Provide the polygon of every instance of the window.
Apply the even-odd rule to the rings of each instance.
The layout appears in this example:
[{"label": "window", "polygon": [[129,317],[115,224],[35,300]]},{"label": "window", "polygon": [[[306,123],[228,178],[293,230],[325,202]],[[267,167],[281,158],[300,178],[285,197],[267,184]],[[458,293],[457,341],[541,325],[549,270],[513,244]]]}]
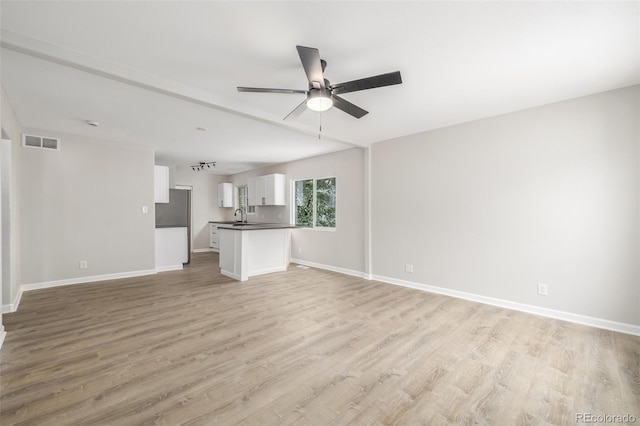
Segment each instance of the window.
[{"label": "window", "polygon": [[295,209],[294,213],[296,225],[320,228],[335,228],[336,224],[336,177],[331,178],[299,180],[294,182],[295,201],[294,205]]},{"label": "window", "polygon": [[248,206],[248,186],[238,186],[238,208],[242,209],[245,213],[255,213],[255,206]]}]

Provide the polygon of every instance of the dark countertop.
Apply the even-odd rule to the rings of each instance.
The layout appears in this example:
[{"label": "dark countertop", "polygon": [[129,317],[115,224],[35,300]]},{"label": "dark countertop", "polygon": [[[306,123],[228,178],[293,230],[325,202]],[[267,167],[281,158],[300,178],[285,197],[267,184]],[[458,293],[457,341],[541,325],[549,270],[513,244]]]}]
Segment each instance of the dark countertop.
[{"label": "dark countertop", "polygon": [[275,223],[246,223],[234,222],[230,224],[226,223],[218,227],[218,229],[241,230],[239,231],[248,230],[254,230],[277,229],[291,229],[302,228],[304,227],[294,225]]},{"label": "dark countertop", "polygon": [[156,229],[169,228],[187,228],[187,225],[156,225],[155,227]]}]

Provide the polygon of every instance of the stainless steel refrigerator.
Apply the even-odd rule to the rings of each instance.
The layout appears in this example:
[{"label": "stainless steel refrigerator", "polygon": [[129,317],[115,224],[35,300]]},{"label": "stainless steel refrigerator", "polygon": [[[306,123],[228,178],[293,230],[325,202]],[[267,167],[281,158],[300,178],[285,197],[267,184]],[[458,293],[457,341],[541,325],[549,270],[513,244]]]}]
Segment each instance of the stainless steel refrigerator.
[{"label": "stainless steel refrigerator", "polygon": [[180,189],[169,189],[169,203],[155,203],[156,228],[177,227],[187,227],[188,245],[188,263],[190,262],[191,252],[191,191]]}]

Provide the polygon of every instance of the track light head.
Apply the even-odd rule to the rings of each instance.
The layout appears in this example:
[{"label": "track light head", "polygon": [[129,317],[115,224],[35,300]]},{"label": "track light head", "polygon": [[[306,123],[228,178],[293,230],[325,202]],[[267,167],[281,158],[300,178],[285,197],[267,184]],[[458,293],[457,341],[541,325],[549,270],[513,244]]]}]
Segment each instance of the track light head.
[{"label": "track light head", "polygon": [[211,169],[216,167],[216,162],[199,162],[199,164],[190,166],[191,167],[193,171],[202,171],[206,169]]}]

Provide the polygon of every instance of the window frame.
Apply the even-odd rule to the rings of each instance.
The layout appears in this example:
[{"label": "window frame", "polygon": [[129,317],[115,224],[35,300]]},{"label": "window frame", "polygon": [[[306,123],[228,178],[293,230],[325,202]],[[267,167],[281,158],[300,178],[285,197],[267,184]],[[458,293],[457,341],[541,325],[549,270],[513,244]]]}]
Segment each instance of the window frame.
[{"label": "window frame", "polygon": [[244,188],[245,197],[245,203],[246,205],[245,210],[245,214],[250,215],[255,215],[255,206],[250,206],[248,203],[248,185],[239,185],[237,186],[236,187],[236,208],[242,208],[240,201],[241,197],[241,189]]},{"label": "window frame", "polygon": [[[335,232],[338,225],[337,215],[338,207],[338,200],[337,175],[329,175],[327,176],[312,178],[306,178],[292,179],[291,184],[291,193],[292,197],[291,204],[291,217],[294,225],[303,227],[302,229],[330,232]],[[333,227],[321,226],[317,226],[317,181],[324,180],[327,179],[334,179],[335,194],[334,207],[334,221],[335,225]],[[297,225],[296,190],[296,182],[308,181],[312,181],[312,226],[302,225]]]}]

